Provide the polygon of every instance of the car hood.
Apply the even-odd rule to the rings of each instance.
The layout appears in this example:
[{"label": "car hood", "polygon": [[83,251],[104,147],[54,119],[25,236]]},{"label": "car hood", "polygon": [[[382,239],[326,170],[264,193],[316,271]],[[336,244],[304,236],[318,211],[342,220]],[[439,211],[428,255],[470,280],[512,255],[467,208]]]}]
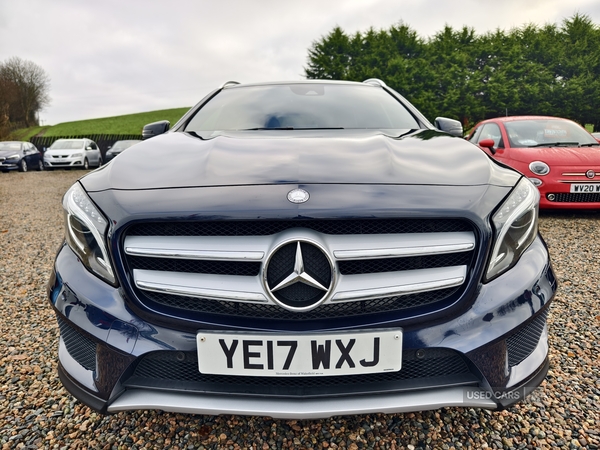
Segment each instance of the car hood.
[{"label": "car hood", "polygon": [[519,176],[492,162],[488,156],[473,144],[434,130],[422,130],[407,133],[401,137],[391,137],[379,131],[336,130],[327,132],[291,131],[270,131],[230,133],[207,139],[180,132],[168,133],[137,144],[111,163],[85,177],[81,181],[88,191],[111,189],[130,190],[193,187],[286,184],[392,184],[466,186],[493,184],[513,186]]},{"label": "car hood", "polygon": [[21,155],[21,151],[17,150],[0,150],[0,157],[6,157],[17,154],[17,155]]},{"label": "car hood", "polygon": [[43,154],[48,155],[69,155],[75,153],[80,153],[84,152],[84,149],[49,149]]},{"label": "car hood", "polygon": [[552,147],[548,148],[519,148],[511,149],[510,158],[519,161],[527,163],[538,160],[542,161],[550,165],[569,166],[590,166],[597,167],[600,163],[600,147]]}]

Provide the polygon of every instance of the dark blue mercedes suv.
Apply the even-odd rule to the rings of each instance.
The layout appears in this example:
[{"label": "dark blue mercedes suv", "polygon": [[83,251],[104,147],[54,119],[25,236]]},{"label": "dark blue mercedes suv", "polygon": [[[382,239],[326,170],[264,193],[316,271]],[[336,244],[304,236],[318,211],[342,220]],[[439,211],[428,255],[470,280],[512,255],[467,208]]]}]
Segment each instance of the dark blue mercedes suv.
[{"label": "dark blue mercedes suv", "polygon": [[82,402],[103,413],[145,408],[187,413],[260,415],[281,418],[313,418],[373,412],[391,413],[459,406],[499,409],[519,401],[541,383],[548,370],[547,314],[557,286],[545,243],[538,233],[538,190],[525,176],[496,162],[462,137],[462,125],[450,119],[437,118],[435,127],[404,98],[377,79],[363,82],[307,81],[254,84],[226,83],[208,95],[169,130],[168,122],[151,123],[143,131],[148,139],[76,182],[63,197],[66,239],[57,256],[47,291],[61,330],[58,351],[60,378],[67,389]]}]

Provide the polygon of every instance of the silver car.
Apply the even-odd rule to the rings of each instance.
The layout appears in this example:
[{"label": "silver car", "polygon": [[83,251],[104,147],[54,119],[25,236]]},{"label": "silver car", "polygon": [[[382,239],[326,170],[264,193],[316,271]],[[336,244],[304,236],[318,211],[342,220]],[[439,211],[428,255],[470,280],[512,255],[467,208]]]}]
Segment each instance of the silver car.
[{"label": "silver car", "polygon": [[79,168],[87,170],[91,167],[99,167],[102,163],[102,155],[96,143],[89,139],[84,138],[82,139],[57,139],[44,154],[44,166],[49,169],[56,168]]}]

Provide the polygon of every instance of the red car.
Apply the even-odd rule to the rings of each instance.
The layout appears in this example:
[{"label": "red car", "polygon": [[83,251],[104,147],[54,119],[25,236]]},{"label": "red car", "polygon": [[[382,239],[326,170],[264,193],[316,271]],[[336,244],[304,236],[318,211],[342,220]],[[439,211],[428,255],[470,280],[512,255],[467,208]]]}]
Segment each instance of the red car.
[{"label": "red car", "polygon": [[474,129],[467,139],[478,145],[493,158],[514,168],[527,176],[540,191],[540,208],[552,209],[557,208],[590,209],[600,208],[600,143],[582,127],[574,122],[560,118],[540,116],[515,116],[491,119],[480,122]]}]

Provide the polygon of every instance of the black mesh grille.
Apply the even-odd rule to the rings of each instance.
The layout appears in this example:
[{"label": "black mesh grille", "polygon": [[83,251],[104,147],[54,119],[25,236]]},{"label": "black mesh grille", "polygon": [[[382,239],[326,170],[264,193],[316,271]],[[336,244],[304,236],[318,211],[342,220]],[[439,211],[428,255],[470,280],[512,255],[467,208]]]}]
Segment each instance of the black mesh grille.
[{"label": "black mesh grille", "polygon": [[154,352],[143,357],[129,380],[123,383],[127,386],[150,386],[168,388],[179,388],[193,391],[239,393],[286,396],[305,396],[327,394],[338,394],[377,391],[383,388],[409,389],[444,384],[444,380],[454,383],[473,383],[477,381],[460,354],[450,349],[423,349],[418,359],[415,350],[404,350],[401,371],[361,375],[316,377],[247,377],[203,374],[199,372],[197,356],[196,352]]},{"label": "black mesh grille", "polygon": [[96,366],[96,344],[90,339],[80,333],[73,328],[59,316],[57,318],[61,336],[70,355],[82,366],[88,370],[95,370]]},{"label": "black mesh grille", "polygon": [[392,272],[418,269],[444,267],[455,266],[469,265],[472,257],[472,252],[465,252],[442,255],[436,255],[413,257],[364,260],[359,260],[339,261],[338,266],[341,274],[348,275],[370,273]]},{"label": "black mesh grille", "polygon": [[145,293],[148,299],[160,305],[187,311],[202,313],[271,320],[279,320],[302,321],[346,317],[361,316],[406,310],[412,308],[429,305],[449,298],[458,291],[458,288],[450,288],[410,295],[395,297],[388,297],[369,300],[323,305],[313,310],[305,312],[292,312],[275,305],[271,305],[231,302],[171,295],[149,292]]},{"label": "black mesh grille", "polygon": [[591,203],[600,202],[600,193],[555,193],[546,195],[555,195],[553,202],[558,202],[587,203]]},{"label": "black mesh grille", "polygon": [[535,349],[538,344],[546,322],[548,311],[547,309],[537,317],[534,320],[519,331],[508,338],[506,342],[508,355],[508,362],[510,367],[516,366],[528,357]]},{"label": "black mesh grille", "polygon": [[143,223],[134,225],[127,231],[127,235],[154,236],[244,236],[271,235],[288,229],[300,227],[314,230],[320,233],[336,235],[359,234],[421,233],[471,231],[472,227],[467,222],[457,219],[398,219],[312,220],[298,219],[300,220],[231,221],[188,222]]},{"label": "black mesh grille", "polygon": [[256,276],[260,273],[261,262],[255,262],[220,261],[198,260],[193,260],[128,256],[128,260],[132,268],[159,271],[168,271],[209,274],[228,275]]}]

